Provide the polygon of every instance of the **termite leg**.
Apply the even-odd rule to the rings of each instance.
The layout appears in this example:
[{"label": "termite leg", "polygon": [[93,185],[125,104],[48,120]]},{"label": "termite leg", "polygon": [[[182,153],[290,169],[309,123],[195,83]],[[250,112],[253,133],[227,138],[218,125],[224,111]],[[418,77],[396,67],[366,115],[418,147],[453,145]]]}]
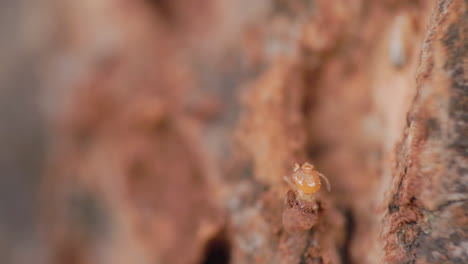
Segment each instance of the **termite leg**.
[{"label": "termite leg", "polygon": [[298,171],[298,170],[300,167],[301,166],[297,163],[296,162],[293,170],[294,172]]},{"label": "termite leg", "polygon": [[297,189],[297,188],[293,182],[286,176],[284,176],[284,179],[293,190],[296,189]]},{"label": "termite leg", "polygon": [[326,183],[327,187],[327,189],[330,193],[331,189],[331,186],[329,181],[327,177],[320,173],[318,173],[320,177],[322,177]]}]

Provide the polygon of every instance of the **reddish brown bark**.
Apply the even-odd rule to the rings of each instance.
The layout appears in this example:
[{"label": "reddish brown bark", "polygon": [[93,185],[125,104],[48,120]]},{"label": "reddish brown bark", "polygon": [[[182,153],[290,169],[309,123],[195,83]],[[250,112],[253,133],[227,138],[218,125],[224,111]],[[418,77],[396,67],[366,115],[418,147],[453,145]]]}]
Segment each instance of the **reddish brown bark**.
[{"label": "reddish brown bark", "polygon": [[[269,263],[467,263],[467,118],[468,3],[462,0],[404,1],[327,1],[276,1],[253,7],[251,13],[242,12],[245,1],[203,1],[205,8],[180,1],[102,1],[101,5],[77,2],[60,10],[68,20],[58,50],[73,55],[85,71],[68,84],[64,99],[51,91],[44,92],[62,102],[53,106],[52,130],[55,134],[50,147],[51,162],[43,190],[46,226],[53,263],[229,263]],[[283,178],[292,173],[294,163],[310,162],[331,180],[332,192],[320,191],[312,201],[301,201]],[[74,8],[99,9],[91,28],[73,12]],[[113,31],[108,40],[100,34]]]}]

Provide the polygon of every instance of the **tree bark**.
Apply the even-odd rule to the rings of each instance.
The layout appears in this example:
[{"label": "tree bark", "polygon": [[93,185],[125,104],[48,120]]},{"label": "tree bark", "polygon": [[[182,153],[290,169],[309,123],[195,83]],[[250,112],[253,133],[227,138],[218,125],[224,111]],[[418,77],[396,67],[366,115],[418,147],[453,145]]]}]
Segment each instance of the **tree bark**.
[{"label": "tree bark", "polygon": [[[393,0],[368,1],[324,0],[308,1],[276,0],[253,4],[248,1],[203,1],[204,7],[182,1],[102,1],[101,5],[77,2],[63,8],[67,35],[61,41],[56,55],[66,66],[70,59],[59,52],[75,54],[71,60],[85,71],[74,77],[61,97],[52,89],[43,93],[56,99],[51,129],[55,135],[49,148],[51,162],[43,188],[46,225],[53,263],[185,263],[468,263],[468,162],[467,157],[468,137],[468,2],[460,0],[403,1]],[[329,193],[323,189],[309,201],[301,201],[283,178],[293,173],[294,163],[310,162],[331,181],[332,189]],[[72,11],[76,8],[97,9],[94,19],[84,19]],[[68,72],[59,65],[54,67],[60,76]],[[243,11],[246,4],[251,4],[250,12]]]}]

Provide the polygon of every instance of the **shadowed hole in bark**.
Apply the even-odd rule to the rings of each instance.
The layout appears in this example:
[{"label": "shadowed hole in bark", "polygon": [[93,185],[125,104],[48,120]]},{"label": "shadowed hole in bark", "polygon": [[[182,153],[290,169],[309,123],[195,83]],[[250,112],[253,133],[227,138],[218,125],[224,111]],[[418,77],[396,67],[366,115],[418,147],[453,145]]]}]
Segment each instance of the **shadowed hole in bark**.
[{"label": "shadowed hole in bark", "polygon": [[98,199],[94,193],[83,190],[72,194],[69,198],[66,214],[75,231],[82,232],[90,237],[96,237],[105,235],[109,233],[110,219],[105,207],[102,201]]},{"label": "shadowed hole in bark", "polygon": [[344,213],[346,221],[346,234],[345,241],[342,248],[340,250],[342,261],[342,263],[352,263],[352,260],[350,254],[350,247],[355,227],[355,220],[351,210],[347,209]]},{"label": "shadowed hole in bark", "polygon": [[222,230],[206,243],[204,257],[200,263],[201,264],[229,264],[231,256],[231,245],[226,233],[225,230]]},{"label": "shadowed hole in bark", "polygon": [[147,0],[146,2],[155,9],[156,13],[168,22],[173,22],[176,17],[176,10],[174,10],[174,7],[172,3],[171,5],[171,1],[163,0]]}]

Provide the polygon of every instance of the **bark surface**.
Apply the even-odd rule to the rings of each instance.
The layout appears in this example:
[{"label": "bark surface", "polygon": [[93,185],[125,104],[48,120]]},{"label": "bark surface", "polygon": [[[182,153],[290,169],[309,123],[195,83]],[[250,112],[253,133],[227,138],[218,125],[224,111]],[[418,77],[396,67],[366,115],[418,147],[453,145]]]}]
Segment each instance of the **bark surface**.
[{"label": "bark surface", "polygon": [[[50,162],[43,185],[45,231],[50,247],[51,263],[343,263],[468,263],[468,1],[459,0],[406,1],[329,0],[215,1],[106,1],[70,1],[57,7],[63,21],[49,67],[55,72],[46,78],[49,88],[42,92],[52,99],[48,125],[54,136],[47,143]],[[293,172],[294,164],[308,161],[330,179],[332,192],[320,191],[312,201],[302,201],[283,179]],[[94,10],[85,16],[73,10]],[[65,84],[57,76],[66,76]]]}]

